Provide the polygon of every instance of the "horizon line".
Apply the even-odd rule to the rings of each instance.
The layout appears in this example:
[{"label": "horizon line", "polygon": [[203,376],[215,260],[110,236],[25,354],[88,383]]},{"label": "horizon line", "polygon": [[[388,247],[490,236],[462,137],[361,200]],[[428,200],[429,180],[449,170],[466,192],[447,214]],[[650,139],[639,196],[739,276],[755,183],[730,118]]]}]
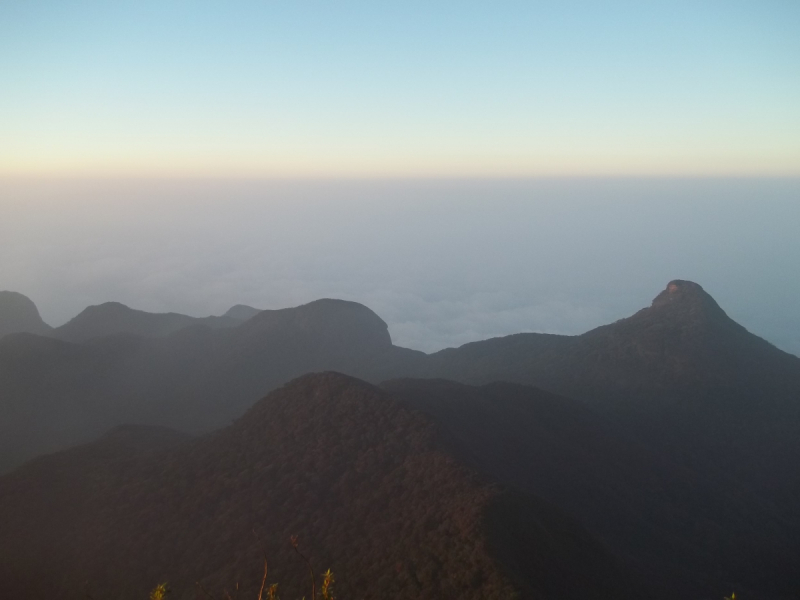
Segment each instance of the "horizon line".
[{"label": "horizon line", "polygon": [[451,181],[502,181],[573,180],[791,180],[800,180],[800,170],[796,173],[615,173],[535,174],[473,174],[467,175],[445,174],[311,174],[304,175],[296,174],[285,175],[174,173],[169,174],[149,173],[136,174],[124,173],[79,173],[7,174],[0,172],[0,183],[64,181],[85,182],[130,181],[175,182],[198,181],[233,182],[334,182]]}]

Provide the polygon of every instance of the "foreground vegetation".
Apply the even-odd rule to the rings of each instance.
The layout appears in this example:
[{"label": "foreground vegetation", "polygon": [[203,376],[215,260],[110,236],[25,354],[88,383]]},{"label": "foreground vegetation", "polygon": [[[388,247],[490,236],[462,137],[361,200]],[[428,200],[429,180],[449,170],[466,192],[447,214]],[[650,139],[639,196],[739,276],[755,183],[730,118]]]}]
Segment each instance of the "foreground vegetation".
[{"label": "foreground vegetation", "polygon": [[[333,590],[334,578],[333,573],[329,569],[321,575],[321,583],[318,591],[316,584],[316,578],[310,559],[300,551],[298,537],[292,535],[290,542],[296,554],[305,564],[309,572],[310,592],[309,600],[334,600]],[[263,575],[257,598],[257,600],[280,600],[278,593],[279,583],[273,583],[267,586],[269,570],[268,560],[264,552],[264,566]],[[164,600],[171,590],[166,582],[156,586],[149,594],[149,600]],[[222,593],[222,600],[238,600],[240,585],[237,581],[233,588],[233,595],[226,588]],[[209,600],[218,600],[218,597],[204,587],[201,583],[197,581],[196,585],[201,593]]]}]

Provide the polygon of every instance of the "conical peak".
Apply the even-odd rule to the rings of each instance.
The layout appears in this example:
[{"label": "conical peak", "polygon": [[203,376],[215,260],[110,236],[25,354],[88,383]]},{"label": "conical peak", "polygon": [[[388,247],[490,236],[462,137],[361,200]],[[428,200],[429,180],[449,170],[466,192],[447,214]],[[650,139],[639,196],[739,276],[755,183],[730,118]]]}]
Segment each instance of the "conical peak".
[{"label": "conical peak", "polygon": [[707,293],[700,285],[694,282],[685,280],[671,280],[666,287],[652,302],[652,309],[672,309],[696,313],[700,312],[705,314],[728,317],[712,296]]},{"label": "conical peak", "polygon": [[667,285],[665,289],[653,301],[653,306],[663,303],[671,303],[677,301],[697,299],[705,297],[711,298],[700,285],[694,282],[685,280],[672,280]]},{"label": "conical peak", "polygon": [[698,284],[694,282],[685,280],[674,280],[668,283],[666,290],[669,294],[688,293],[705,293],[702,287]]}]

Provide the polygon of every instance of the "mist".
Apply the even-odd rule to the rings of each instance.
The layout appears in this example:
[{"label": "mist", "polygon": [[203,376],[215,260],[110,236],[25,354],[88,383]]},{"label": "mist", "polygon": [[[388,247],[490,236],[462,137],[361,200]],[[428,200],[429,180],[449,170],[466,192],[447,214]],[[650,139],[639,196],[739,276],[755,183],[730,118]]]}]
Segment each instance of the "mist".
[{"label": "mist", "polygon": [[428,352],[518,331],[574,334],[622,318],[645,306],[673,278],[689,279],[700,283],[736,321],[783,349],[800,355],[800,278],[800,179],[585,179],[513,180],[239,181],[211,180],[6,180],[0,183],[0,288],[22,292],[32,299],[49,325],[60,326],[87,306],[113,300],[141,310],[205,316],[222,313],[238,302],[262,308],[284,308],[327,296],[359,301],[383,317],[396,344]]}]

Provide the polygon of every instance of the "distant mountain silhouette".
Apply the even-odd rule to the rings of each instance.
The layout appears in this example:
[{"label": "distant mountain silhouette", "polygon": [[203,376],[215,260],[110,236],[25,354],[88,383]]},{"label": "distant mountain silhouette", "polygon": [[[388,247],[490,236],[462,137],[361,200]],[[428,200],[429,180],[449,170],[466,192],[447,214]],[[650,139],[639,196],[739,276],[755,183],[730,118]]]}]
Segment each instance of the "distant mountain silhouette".
[{"label": "distant mountain silhouette", "polygon": [[262,311],[247,305],[238,304],[230,308],[223,316],[231,318],[240,321],[245,321],[255,316]]},{"label": "distant mountain silhouette", "polygon": [[195,325],[205,325],[213,329],[234,327],[247,319],[233,316],[239,314],[249,315],[248,307],[237,306],[229,310],[225,316],[197,318],[175,313],[153,313],[132,309],[120,303],[109,302],[103,304],[89,307],[67,323],[53,330],[52,336],[66,341],[81,342],[95,338],[123,333],[152,337],[163,337],[185,328]]},{"label": "distant mountain silhouette", "polygon": [[305,376],[270,394],[230,428],[181,444],[177,434],[144,428],[118,430],[95,443],[38,459],[0,481],[0,511],[15,518],[0,520],[0,596],[11,598],[83,598],[87,588],[93,595],[123,599],[143,598],[154,583],[169,580],[177,598],[196,598],[195,580],[214,591],[242,582],[242,597],[255,597],[260,581],[261,550],[251,531],[258,530],[270,560],[270,581],[280,581],[283,597],[300,597],[307,584],[307,573],[287,544],[290,535],[298,535],[319,569],[330,567],[336,576],[337,598],[437,598],[638,599],[651,597],[618,560],[571,518],[535,496],[499,487],[477,475],[432,421],[373,386],[337,373]]},{"label": "distant mountain silhouette", "polygon": [[[458,380],[486,381],[498,379],[534,383],[593,401],[623,402],[646,394],[651,398],[667,396],[672,399],[674,393],[722,387],[736,389],[745,386],[761,390],[774,374],[781,374],[793,386],[800,382],[800,359],[777,349],[730,319],[712,298],[696,283],[676,280],[655,298],[651,306],[630,317],[577,336],[561,336],[538,334],[519,334],[465,345],[456,349],[447,349],[433,355],[425,368],[439,375],[455,375]],[[783,381],[776,381],[770,387],[785,385]]]},{"label": "distant mountain silhouette", "polygon": [[[260,395],[306,372],[330,370],[357,373],[377,381],[393,374],[395,363],[424,358],[425,354],[393,346],[385,322],[361,304],[337,300],[320,300],[296,308],[261,312],[237,327],[214,330],[198,322],[164,337],[145,336],[126,333],[96,337],[77,319],[81,336],[90,338],[81,344],[20,335],[0,339],[0,390],[4,390],[0,406],[0,473],[37,454],[53,451],[91,439],[114,425],[129,422],[165,425],[192,432],[204,431],[228,423],[243,413]],[[113,307],[110,312],[140,317],[139,312]],[[88,309],[88,322],[105,324]],[[152,324],[158,315],[144,314],[144,321]]]},{"label": "distant mountain silhouette", "polygon": [[792,516],[800,490],[800,359],[778,349],[730,319],[711,297],[696,283],[675,280],[650,305],[633,316],[577,336],[520,334],[470,344],[431,355],[417,376],[437,376],[476,384],[498,380],[530,384],[581,400],[612,417],[626,431],[634,434],[650,445],[656,444],[697,467],[705,467],[710,477],[721,469],[743,484],[764,491]]},{"label": "distant mountain silhouette", "polygon": [[[89,309],[62,329],[74,328],[74,338],[91,338],[85,343],[63,346],[13,335],[0,340],[0,471],[34,455],[90,439],[113,425],[129,421],[166,425],[189,431],[204,431],[235,419],[262,394],[305,372],[335,370],[376,382],[395,377],[438,377],[469,383],[485,383],[498,380],[529,384],[586,402],[650,444],[657,442],[685,455],[683,459],[737,470],[737,475],[771,490],[775,499],[788,506],[800,483],[788,471],[800,462],[800,417],[796,408],[800,390],[800,360],[773,347],[728,318],[715,301],[696,284],[676,280],[648,307],[631,317],[578,336],[520,334],[469,344],[430,355],[393,346],[385,323],[368,308],[353,302],[321,300],[292,309],[262,311],[238,326],[214,330],[198,320],[164,337],[143,337],[142,330],[164,332],[191,317],[143,314],[117,305]],[[98,331],[113,329],[107,322],[128,324],[124,334],[94,336]],[[106,319],[94,316],[107,312],[125,317]]]},{"label": "distant mountain silhouette", "polygon": [[0,291],[0,338],[8,334],[22,332],[46,335],[50,332],[51,327],[43,322],[36,306],[30,299],[19,293],[8,291]]}]

